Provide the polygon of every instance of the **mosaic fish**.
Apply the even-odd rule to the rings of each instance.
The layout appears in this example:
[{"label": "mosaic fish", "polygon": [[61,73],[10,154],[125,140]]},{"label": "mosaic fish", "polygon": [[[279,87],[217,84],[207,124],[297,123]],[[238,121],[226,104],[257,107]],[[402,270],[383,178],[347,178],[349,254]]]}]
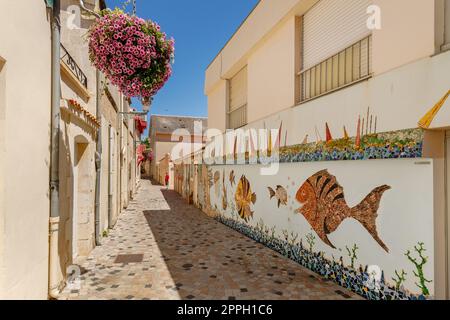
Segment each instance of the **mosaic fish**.
[{"label": "mosaic fish", "polygon": [[227,194],[227,190],[225,184],[225,170],[223,173],[222,190],[223,195],[222,198],[222,206],[223,210],[227,210],[228,205]]},{"label": "mosaic fish", "polygon": [[234,170],[231,170],[229,177],[229,180],[232,187],[235,183],[235,174]]},{"label": "mosaic fish", "polygon": [[303,215],[320,238],[328,245],[333,248],[336,248],[330,241],[327,236],[335,231],[344,220],[351,217],[361,223],[379,245],[388,253],[389,249],[379,237],[376,227],[376,223],[377,213],[383,193],[392,187],[385,185],[375,188],[360,204],[353,208],[349,207],[346,202],[343,189],[337,181],[335,176],[331,175],[326,169],[313,175],[301,186],[296,195],[296,200],[303,206],[295,211],[295,212]]},{"label": "mosaic fish", "polygon": [[216,196],[217,197],[219,197],[220,193],[220,173],[219,171],[215,171],[213,179],[214,183],[214,188]]},{"label": "mosaic fish", "polygon": [[213,179],[213,175],[212,170],[208,169],[207,172],[206,181],[208,188],[211,188],[214,184]]},{"label": "mosaic fish", "polygon": [[278,185],[275,190],[270,187],[268,187],[268,188],[270,195],[270,199],[276,198],[278,202],[278,208],[279,208],[281,204],[286,205],[287,205],[287,192],[285,188],[279,185]]},{"label": "mosaic fish", "polygon": [[251,203],[256,204],[256,194],[252,193],[250,183],[244,175],[240,178],[239,184],[238,182],[235,198],[236,203],[239,216],[247,222],[251,217],[252,219],[254,211],[251,211],[250,205]]}]

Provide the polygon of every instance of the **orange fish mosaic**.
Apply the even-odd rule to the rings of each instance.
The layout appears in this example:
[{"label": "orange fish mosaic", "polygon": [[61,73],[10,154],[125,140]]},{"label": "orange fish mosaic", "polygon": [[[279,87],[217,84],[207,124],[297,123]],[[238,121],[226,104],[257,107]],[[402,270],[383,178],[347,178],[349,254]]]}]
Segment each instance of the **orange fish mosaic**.
[{"label": "orange fish mosaic", "polygon": [[227,190],[225,184],[225,171],[223,171],[222,191],[222,206],[223,210],[227,210],[228,205],[227,194]]},{"label": "orange fish mosaic", "polygon": [[387,185],[380,186],[376,188],[354,208],[349,207],[345,199],[343,187],[338,183],[336,177],[330,174],[327,170],[323,170],[308,178],[300,188],[296,195],[296,199],[302,206],[295,212],[303,215],[322,241],[334,249],[335,247],[328,238],[328,235],[334,232],[346,218],[352,218],[358,221],[369,233],[380,246],[387,252],[390,252],[385,243],[379,237],[376,226],[377,213],[381,199],[385,191],[392,188]]},{"label": "orange fish mosaic", "polygon": [[250,183],[244,174],[240,179],[236,189],[235,198],[238,213],[241,218],[247,222],[252,218],[254,213],[251,209],[251,204],[256,204],[256,194],[252,192]]}]

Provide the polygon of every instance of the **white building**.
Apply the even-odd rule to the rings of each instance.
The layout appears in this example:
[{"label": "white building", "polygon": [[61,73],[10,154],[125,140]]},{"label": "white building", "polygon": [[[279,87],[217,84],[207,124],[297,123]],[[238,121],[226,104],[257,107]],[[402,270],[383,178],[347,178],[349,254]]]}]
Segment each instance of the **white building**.
[{"label": "white building", "polygon": [[[75,265],[89,254],[115,224],[120,213],[136,192],[140,177],[136,159],[136,146],[138,138],[130,105],[115,87],[109,85],[100,89],[100,100],[96,101],[97,92],[96,73],[89,60],[87,44],[84,37],[93,20],[81,13],[78,0],[61,0],[61,51],[60,62],[61,76],[59,162],[59,218],[49,220],[50,206],[50,158],[52,43],[50,20],[52,14],[45,1],[2,1],[0,14],[0,299],[39,299],[56,298],[59,290],[65,287],[70,267]],[[98,216],[95,207],[96,169],[95,158],[98,134],[102,132],[102,149]],[[84,1],[93,10],[95,3],[105,9],[104,1]],[[58,234],[54,242],[49,241],[54,234]],[[53,251],[55,259],[49,259]]]},{"label": "white building", "polygon": [[[419,167],[412,165],[411,172],[394,192],[399,192],[396,205],[393,199],[391,208],[401,205],[400,201],[419,201],[418,205],[432,199],[423,215],[430,217],[423,225],[432,244],[429,249],[434,256],[430,272],[434,273],[434,295],[439,298],[447,297],[450,282],[448,224],[450,196],[446,187],[449,183],[450,149],[450,99],[445,100],[450,87],[450,1],[446,0],[285,0],[261,0],[211,63],[206,71],[205,93],[208,97],[208,116],[209,128],[216,128],[223,132],[229,128],[254,128],[281,129],[281,145],[288,146],[323,140],[326,124],[335,139],[344,136],[343,127],[350,137],[356,136],[358,118],[365,121],[363,133],[388,132],[417,127],[421,118],[431,122],[426,131],[423,156],[433,167],[426,178],[431,180],[420,203],[421,195],[406,194],[407,185],[426,183],[419,179]],[[260,206],[262,216],[280,229],[294,227],[279,215],[275,219]],[[378,170],[380,162],[357,162],[354,175],[341,173],[342,178],[357,184],[355,176],[357,165],[366,165],[368,170]],[[400,262],[406,257],[399,248],[398,254],[384,255],[380,252],[378,261],[389,259]],[[322,163],[320,168],[339,171],[349,162]],[[405,225],[404,233],[398,231],[397,240],[411,235],[406,232],[416,232],[421,227]],[[382,164],[379,178],[392,169],[398,162]],[[232,167],[247,174],[248,178],[257,172],[250,167]],[[296,164],[295,175],[308,171],[309,164]],[[347,188],[347,194],[364,187],[361,178],[359,187]],[[211,167],[219,172],[227,172],[226,168]],[[254,176],[260,181],[253,186],[266,183],[264,179]],[[217,194],[217,207],[221,207],[220,193]],[[287,193],[296,204],[295,193]],[[387,269],[393,270],[394,266],[386,262]],[[308,226],[298,217],[298,224]],[[389,211],[388,204],[380,210]],[[434,107],[434,112],[423,118]]]}]

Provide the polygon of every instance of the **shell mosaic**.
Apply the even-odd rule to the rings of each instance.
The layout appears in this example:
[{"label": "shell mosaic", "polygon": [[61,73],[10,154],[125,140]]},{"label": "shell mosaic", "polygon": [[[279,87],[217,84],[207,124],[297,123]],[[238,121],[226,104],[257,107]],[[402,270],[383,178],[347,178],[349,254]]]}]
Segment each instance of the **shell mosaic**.
[{"label": "shell mosaic", "polygon": [[358,270],[343,264],[342,258],[338,261],[332,261],[326,258],[323,253],[317,253],[305,247],[302,242],[290,241],[276,237],[274,228],[271,229],[261,224],[256,227],[250,226],[234,218],[225,217],[224,215],[218,214],[215,218],[217,221],[233,229],[258,242],[292,260],[325,278],[326,280],[334,282],[369,300],[427,300],[427,297],[423,295],[415,295],[408,292],[402,288],[398,289],[385,282],[384,273],[382,274],[381,281],[372,281],[366,265],[364,269],[361,265]]}]

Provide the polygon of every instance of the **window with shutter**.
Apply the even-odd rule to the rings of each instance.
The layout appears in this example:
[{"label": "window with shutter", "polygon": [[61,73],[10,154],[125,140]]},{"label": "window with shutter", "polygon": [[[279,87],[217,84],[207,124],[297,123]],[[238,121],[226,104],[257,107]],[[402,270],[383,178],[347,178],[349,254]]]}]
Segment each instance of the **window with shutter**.
[{"label": "window with shutter", "polygon": [[302,69],[300,73],[301,89],[300,98],[302,102],[333,91],[371,76],[371,48],[372,44],[371,31],[367,27],[367,9],[371,4],[373,0],[321,0],[303,16],[302,46],[303,50],[302,60]]},{"label": "window with shutter", "polygon": [[236,75],[229,80],[229,99],[228,122],[228,128],[235,129],[243,126],[247,124],[247,67],[242,68]]},{"label": "window with shutter", "polygon": [[445,14],[444,21],[444,44],[444,50],[446,50],[450,49],[450,0],[445,0],[444,4],[445,8],[444,10]]}]

